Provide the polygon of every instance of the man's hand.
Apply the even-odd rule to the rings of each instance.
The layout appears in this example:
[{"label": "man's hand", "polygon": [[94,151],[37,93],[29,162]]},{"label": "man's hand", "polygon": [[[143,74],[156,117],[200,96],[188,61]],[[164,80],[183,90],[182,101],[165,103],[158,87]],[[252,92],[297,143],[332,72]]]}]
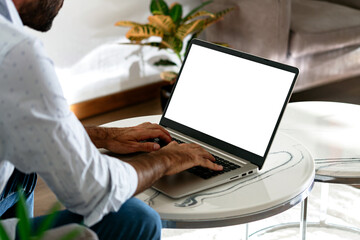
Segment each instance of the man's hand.
[{"label": "man's hand", "polygon": [[[195,166],[200,166],[214,170],[222,171],[222,167],[212,162],[215,161],[214,157],[200,146],[196,144],[179,144],[174,141],[172,143],[170,134],[163,128],[157,124],[144,123],[134,127],[119,128],[85,127],[93,143],[99,148],[105,148],[113,152],[123,154],[138,152],[149,152],[135,156],[128,162],[134,167],[138,175],[138,186],[135,194],[139,193],[153,185],[153,183],[163,176],[175,174]],[[159,144],[151,142],[142,142],[153,138],[158,138],[169,144],[161,149]]]},{"label": "man's hand", "polygon": [[134,127],[120,128],[89,127],[85,127],[87,132],[95,146],[99,148],[104,148],[112,152],[121,154],[125,154],[137,152],[148,152],[155,151],[160,149],[160,145],[156,143],[143,141],[154,138],[160,138],[163,142],[168,143],[171,141],[171,137],[169,133],[163,128],[157,124],[153,124],[147,122]]},{"label": "man's hand", "polygon": [[139,193],[153,185],[153,183],[163,176],[175,174],[195,166],[200,166],[219,171],[224,168],[212,162],[215,161],[214,157],[200,146],[196,144],[179,144],[174,141],[169,144],[158,151],[136,156],[130,161],[128,163],[134,167],[138,175],[138,186],[135,194]]},{"label": "man's hand", "polygon": [[169,144],[169,145],[165,147],[160,151],[155,154],[159,159],[163,159],[163,161],[167,161],[167,169],[163,175],[172,175],[180,172],[195,166],[200,166],[214,170],[222,170],[222,166],[220,166],[214,163],[215,159],[214,157],[199,145],[194,143],[188,144],[179,144],[174,141]]}]

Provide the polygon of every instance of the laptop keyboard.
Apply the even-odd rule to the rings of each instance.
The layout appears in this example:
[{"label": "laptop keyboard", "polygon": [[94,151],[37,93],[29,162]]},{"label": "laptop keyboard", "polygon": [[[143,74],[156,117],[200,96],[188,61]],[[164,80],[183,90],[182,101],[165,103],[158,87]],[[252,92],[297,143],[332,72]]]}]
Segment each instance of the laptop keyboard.
[{"label": "laptop keyboard", "polygon": [[[187,170],[185,170],[204,179],[208,179],[236,169],[241,168],[241,166],[233,163],[215,155],[213,155],[215,159],[215,163],[224,167],[222,171],[218,171],[210,170],[210,169],[199,166],[194,167]],[[183,141],[173,138],[173,140],[179,143],[184,143]]]}]

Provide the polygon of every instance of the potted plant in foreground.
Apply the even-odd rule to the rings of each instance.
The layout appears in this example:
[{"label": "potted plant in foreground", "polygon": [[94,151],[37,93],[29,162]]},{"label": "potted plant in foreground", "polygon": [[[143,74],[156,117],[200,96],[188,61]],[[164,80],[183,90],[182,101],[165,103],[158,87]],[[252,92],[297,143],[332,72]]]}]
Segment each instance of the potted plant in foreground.
[{"label": "potted plant in foreground", "polygon": [[[206,28],[220,20],[234,8],[228,8],[215,13],[212,13],[201,9],[213,1],[208,1],[204,2],[190,11],[189,13],[183,16],[183,9],[182,5],[178,3],[174,3],[169,7],[164,0],[151,0],[150,7],[151,14],[148,18],[148,23],[144,24],[138,23],[131,21],[120,21],[114,24],[117,26],[130,27],[130,28],[125,37],[131,41],[126,44],[155,47],[160,50],[165,49],[169,50],[179,58],[180,65],[183,61],[186,49],[192,39],[198,37],[201,32]],[[161,79],[170,83],[163,87],[161,95],[162,99],[162,107],[164,108],[171,91],[172,85],[175,81],[178,73],[173,71],[167,71],[160,74]],[[180,66],[173,61],[166,59],[161,59],[154,63],[155,66]],[[149,38],[154,36],[158,37],[159,41],[149,41]],[[218,44],[225,45],[225,44],[218,43]]]},{"label": "potted plant in foreground", "polygon": [[[19,198],[19,202],[16,206],[16,216],[19,220],[17,227],[17,231],[18,235],[17,239],[24,240],[35,240],[50,239],[46,235],[46,231],[49,230],[56,218],[58,212],[61,208],[60,203],[56,203],[49,212],[48,216],[45,217],[36,230],[32,229],[32,225],[29,218],[28,213],[26,206],[26,202],[25,197],[23,192],[19,187],[17,194]],[[74,240],[83,233],[81,228],[75,228],[70,231],[63,234],[63,236],[58,236],[58,240]],[[6,231],[0,220],[0,240],[10,240],[10,237]]]}]

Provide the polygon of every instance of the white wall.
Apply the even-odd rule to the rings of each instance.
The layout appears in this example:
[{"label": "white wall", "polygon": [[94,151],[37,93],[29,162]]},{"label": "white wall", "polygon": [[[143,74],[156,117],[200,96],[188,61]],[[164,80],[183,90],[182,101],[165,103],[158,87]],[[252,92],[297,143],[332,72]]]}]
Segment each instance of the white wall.
[{"label": "white wall", "polygon": [[[33,32],[42,40],[49,55],[54,61],[58,76],[69,104],[76,103],[143,85],[158,81],[161,70],[151,64],[161,56],[170,55],[174,61],[175,57],[164,50],[159,51],[155,48],[123,45],[117,43],[129,41],[124,37],[129,28],[117,27],[113,24],[120,20],[129,20],[146,23],[150,12],[149,8],[150,0],[65,0],[64,6],[55,20],[52,29],[46,33]],[[192,8],[200,4],[201,0],[178,0],[184,7],[185,14]],[[166,0],[169,5],[176,1]]]}]

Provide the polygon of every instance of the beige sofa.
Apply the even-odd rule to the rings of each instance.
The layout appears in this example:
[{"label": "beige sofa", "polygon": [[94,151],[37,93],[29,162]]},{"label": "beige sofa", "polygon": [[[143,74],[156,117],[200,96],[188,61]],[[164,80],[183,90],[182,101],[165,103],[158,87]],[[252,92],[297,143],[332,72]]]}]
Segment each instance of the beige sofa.
[{"label": "beige sofa", "polygon": [[234,48],[253,54],[279,61],[296,66],[300,69],[300,75],[294,91],[302,90],[330,82],[360,75],[360,0],[215,0],[213,4],[208,5],[207,9],[213,11],[236,5],[235,10],[227,15],[223,20],[205,30],[205,38],[210,41],[221,42],[226,42]]}]

